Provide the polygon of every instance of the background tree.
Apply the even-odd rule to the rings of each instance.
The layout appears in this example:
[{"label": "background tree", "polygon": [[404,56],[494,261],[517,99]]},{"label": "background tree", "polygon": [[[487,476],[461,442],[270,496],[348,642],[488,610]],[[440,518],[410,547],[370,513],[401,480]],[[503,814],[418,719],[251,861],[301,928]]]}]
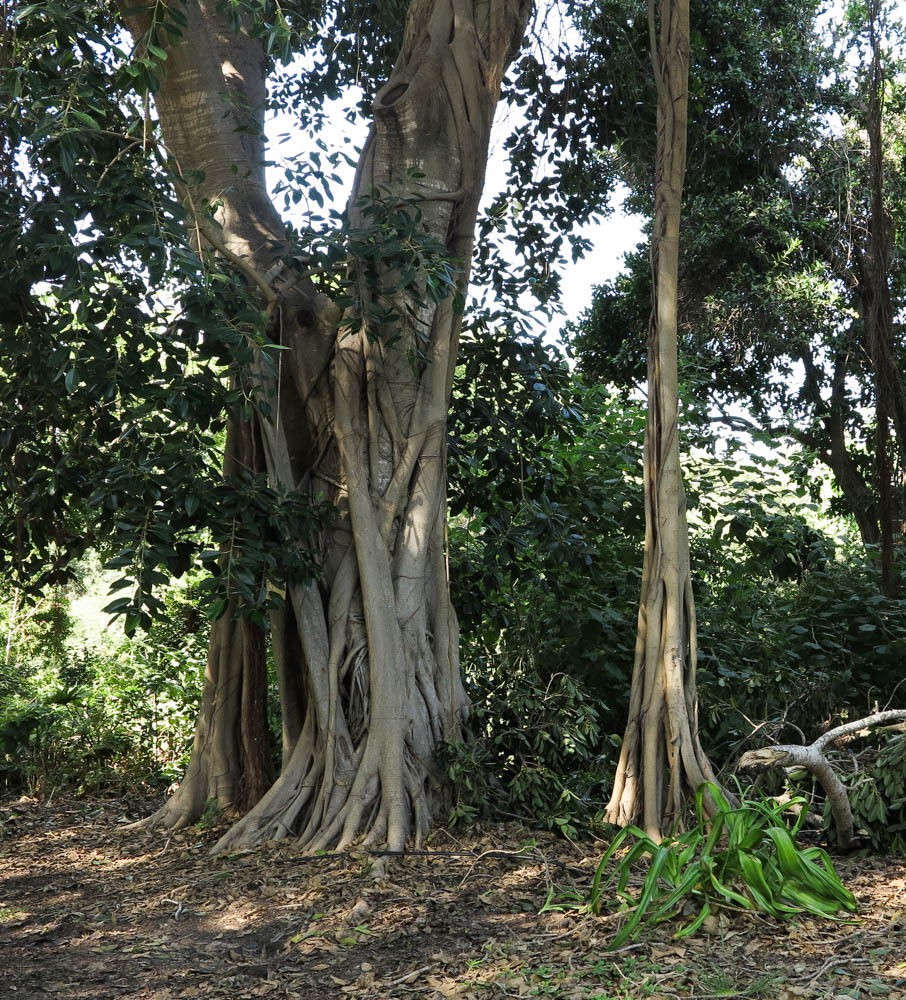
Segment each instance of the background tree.
[{"label": "background tree", "polygon": [[[839,493],[834,505],[854,516],[865,544],[878,545],[882,531],[880,484],[876,463],[873,356],[884,356],[892,407],[895,403],[899,349],[895,323],[887,352],[868,344],[873,308],[884,294],[891,295],[893,316],[903,293],[895,272],[874,287],[872,238],[881,226],[872,223],[872,146],[878,149],[884,175],[883,210],[889,247],[896,248],[902,224],[899,67],[891,40],[882,56],[886,107],[877,141],[869,141],[871,39],[864,13],[853,7],[832,37],[813,29],[814,6],[807,4],[749,13],[750,27],[721,42],[712,38],[707,11],[702,10],[701,58],[693,44],[693,76],[706,83],[694,100],[690,160],[709,164],[708,172],[690,171],[686,197],[698,224],[683,245],[679,283],[684,304],[680,333],[683,379],[709,400],[699,411],[705,422],[723,414],[723,427],[758,434],[766,443],[783,438],[799,447],[804,470],[817,459],[831,470]],[[575,330],[575,343],[587,372],[625,384],[640,378],[644,357],[638,336],[626,338],[626,331],[643,329],[649,281],[645,255],[631,255],[627,273],[597,292],[592,309]],[[635,196],[644,203],[648,189],[643,180],[633,181]],[[897,32],[889,26],[875,36],[892,40]],[[706,95],[721,95],[712,112]]]}]

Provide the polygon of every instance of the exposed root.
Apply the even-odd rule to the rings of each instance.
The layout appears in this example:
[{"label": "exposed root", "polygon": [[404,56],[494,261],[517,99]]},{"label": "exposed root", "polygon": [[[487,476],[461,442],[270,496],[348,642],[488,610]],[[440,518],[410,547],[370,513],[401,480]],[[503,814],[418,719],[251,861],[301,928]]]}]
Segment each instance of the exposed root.
[{"label": "exposed root", "polygon": [[[455,738],[467,701],[459,671],[456,617],[450,604],[445,555],[445,425],[461,324],[459,294],[431,302],[403,289],[393,299],[395,319],[376,320],[360,330],[371,303],[388,316],[388,297],[364,283],[344,329],[338,306],[324,322],[311,320],[310,295],[302,308],[279,310],[281,345],[290,348],[286,364],[253,370],[268,399],[275,389],[276,419],[262,418],[242,442],[252,448],[248,456],[234,454],[236,468],[262,471],[285,490],[328,497],[337,512],[321,533],[322,575],[315,586],[288,586],[287,612],[276,617],[280,648],[276,656],[281,698],[295,701],[283,713],[284,772],[246,815],[218,840],[215,853],[298,835],[304,852],[349,845],[358,840],[403,851],[411,833],[419,843],[430,825],[433,787],[439,780],[432,761],[443,739]],[[407,196],[407,178],[417,170],[420,222],[444,247],[462,293],[466,287],[493,117],[503,75],[524,33],[531,6],[529,0],[496,0],[473,8],[450,0],[412,0],[407,16],[406,39],[393,74],[375,100],[375,123],[362,153],[349,206],[349,220],[369,225],[360,201],[374,189]],[[218,622],[212,640],[207,684],[190,769],[179,793],[144,824],[172,828],[196,821],[210,796],[233,807],[250,772],[247,757],[264,739],[240,742],[249,728],[239,706],[261,707],[260,688],[244,688],[231,627]],[[250,231],[283,233],[269,213],[260,231],[249,214]],[[259,273],[269,274],[274,251],[268,248],[257,262]],[[322,335],[313,351],[306,331],[314,324]],[[181,150],[190,162],[193,148]]]},{"label": "exposed root", "polygon": [[162,807],[150,815],[125,826],[124,830],[136,830],[140,829],[177,831],[196,823],[199,817],[194,812],[187,809],[169,808],[172,800],[168,800]]},{"label": "exposed root", "polygon": [[[253,810],[235,824],[217,841],[212,850],[214,854],[255,847],[267,842],[297,835],[300,850],[308,854],[330,849],[344,850],[359,842],[368,848],[383,844],[391,851],[403,851],[412,832],[417,847],[421,844],[430,824],[431,812],[427,790],[433,779],[428,772],[418,767],[414,759],[404,753],[400,737],[396,733],[374,740],[385,752],[374,749],[362,753],[355,779],[350,784],[325,787],[325,776],[314,755],[308,753],[303,778],[293,781],[290,776],[303,768],[297,759]],[[389,753],[381,745],[387,740],[398,745]],[[330,804],[327,809],[319,808],[325,800]],[[305,826],[300,836],[299,825]]]}]

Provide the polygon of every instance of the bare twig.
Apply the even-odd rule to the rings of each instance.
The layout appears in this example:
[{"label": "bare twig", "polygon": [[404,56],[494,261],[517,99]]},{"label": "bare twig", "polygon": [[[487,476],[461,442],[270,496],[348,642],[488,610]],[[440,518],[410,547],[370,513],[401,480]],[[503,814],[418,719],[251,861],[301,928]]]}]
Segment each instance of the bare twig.
[{"label": "bare twig", "polygon": [[424,966],[424,967],[414,970],[398,978],[391,981],[382,983],[382,988],[386,989],[412,981],[423,974],[432,970],[432,966]]},{"label": "bare twig", "polygon": [[477,856],[462,879],[459,886],[461,888],[465,885],[479,861],[487,857],[521,857],[527,860],[534,860],[543,864],[549,881],[550,877],[549,864],[544,854],[536,848],[525,848],[513,851],[498,849],[494,848],[483,852]]}]

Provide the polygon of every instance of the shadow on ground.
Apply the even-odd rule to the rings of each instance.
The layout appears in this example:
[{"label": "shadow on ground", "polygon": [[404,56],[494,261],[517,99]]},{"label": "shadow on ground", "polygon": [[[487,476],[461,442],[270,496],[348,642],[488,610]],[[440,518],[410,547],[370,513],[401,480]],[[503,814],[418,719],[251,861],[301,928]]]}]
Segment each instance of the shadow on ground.
[{"label": "shadow on ground", "polygon": [[537,915],[552,885],[587,886],[602,849],[598,844],[574,845],[517,825],[498,825],[436,836],[425,853],[390,859],[364,854],[301,857],[291,841],[249,852],[211,858],[208,852],[218,830],[153,833],[124,829],[151,804],[76,800],[43,802],[26,798],[0,806],[0,997],[75,1000],[174,1000],[192,997],[219,1000],[261,997],[324,998],[455,998],[554,997],[566,1000],[733,997],[906,1000],[906,859],[844,859],[840,871],[863,905],[858,925],[803,920],[786,926],[746,915],[723,914],[699,938],[674,943],[670,925],[615,954],[606,950],[613,920],[560,912]]}]

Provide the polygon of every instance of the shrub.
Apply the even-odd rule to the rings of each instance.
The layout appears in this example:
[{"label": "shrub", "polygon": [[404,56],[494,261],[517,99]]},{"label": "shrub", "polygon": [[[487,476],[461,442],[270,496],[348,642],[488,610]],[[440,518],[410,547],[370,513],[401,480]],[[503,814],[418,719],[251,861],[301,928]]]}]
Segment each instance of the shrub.
[{"label": "shrub", "polygon": [[597,698],[566,674],[557,674],[544,683],[535,672],[513,671],[504,683],[473,692],[472,740],[447,744],[446,768],[456,795],[452,820],[469,820],[479,815],[509,815],[534,825],[547,826],[572,837],[587,823],[603,799],[605,776],[612,770],[612,760],[600,750],[603,744],[609,746],[600,728]]},{"label": "shrub", "polygon": [[[51,605],[53,633],[48,635],[48,614],[20,614],[19,621],[28,626],[17,633],[13,664],[0,695],[0,789],[45,792],[61,787],[90,792],[132,790],[139,785],[166,786],[182,773],[190,747],[205,659],[208,622],[197,614],[192,588],[180,587],[167,592],[165,616],[146,633],[129,639],[120,632],[104,632],[103,620],[89,611],[82,621],[72,606],[79,594],[56,593]],[[98,596],[104,592],[93,580]]]}]

